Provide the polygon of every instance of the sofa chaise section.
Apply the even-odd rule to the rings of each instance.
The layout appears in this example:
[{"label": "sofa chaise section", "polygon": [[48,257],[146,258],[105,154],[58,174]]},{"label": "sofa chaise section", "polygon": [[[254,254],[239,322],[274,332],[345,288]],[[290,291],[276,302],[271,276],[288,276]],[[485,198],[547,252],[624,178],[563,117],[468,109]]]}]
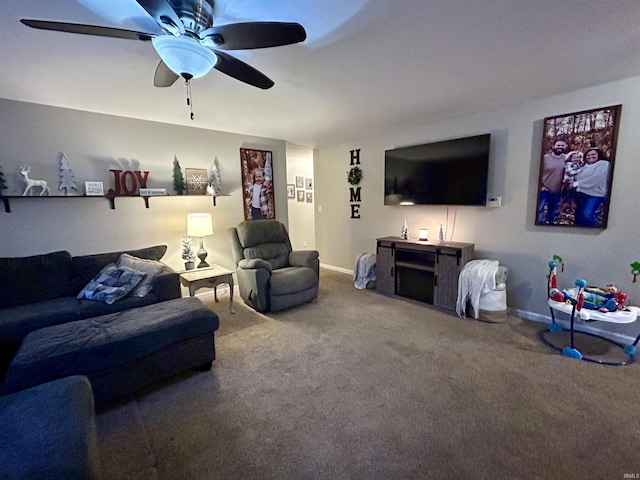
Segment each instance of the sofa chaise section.
[{"label": "sofa chaise section", "polygon": [[103,403],[123,397],[151,384],[190,369],[209,369],[215,357],[214,332],[218,329],[219,321],[217,314],[207,307],[196,297],[186,297],[148,306],[88,319],[56,325],[34,331],[27,335],[12,362],[6,376],[3,388],[5,393],[11,393],[70,375],[83,375],[89,378],[97,403]]}]

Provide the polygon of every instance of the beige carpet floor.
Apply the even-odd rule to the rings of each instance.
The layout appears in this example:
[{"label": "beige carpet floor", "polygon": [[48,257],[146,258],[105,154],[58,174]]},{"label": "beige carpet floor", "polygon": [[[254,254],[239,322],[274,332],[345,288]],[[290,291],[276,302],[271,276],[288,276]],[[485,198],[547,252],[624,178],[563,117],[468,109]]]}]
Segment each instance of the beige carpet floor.
[{"label": "beige carpet floor", "polygon": [[[350,275],[322,270],[319,300],[282,312],[262,316],[236,301],[236,315],[229,314],[226,295],[216,304],[211,293],[200,297],[219,314],[221,326],[216,335],[217,358],[211,371],[186,373],[99,411],[97,420],[103,466],[108,479],[619,479],[640,472],[640,363],[620,368],[567,359],[541,342],[537,333],[544,325],[510,316],[504,324],[490,324],[464,318],[414,302],[354,289]],[[604,343],[587,346],[594,355],[616,357],[618,347]]]}]

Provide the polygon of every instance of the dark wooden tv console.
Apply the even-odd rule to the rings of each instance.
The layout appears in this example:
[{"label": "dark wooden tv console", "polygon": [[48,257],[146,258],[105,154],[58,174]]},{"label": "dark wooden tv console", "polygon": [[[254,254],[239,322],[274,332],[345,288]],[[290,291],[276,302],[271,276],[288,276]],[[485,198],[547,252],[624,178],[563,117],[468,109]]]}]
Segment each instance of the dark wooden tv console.
[{"label": "dark wooden tv console", "polygon": [[377,238],[376,289],[382,293],[401,296],[424,302],[438,307],[456,311],[459,275],[462,267],[473,258],[474,244],[450,242],[440,244],[410,239],[405,240],[398,237]]}]

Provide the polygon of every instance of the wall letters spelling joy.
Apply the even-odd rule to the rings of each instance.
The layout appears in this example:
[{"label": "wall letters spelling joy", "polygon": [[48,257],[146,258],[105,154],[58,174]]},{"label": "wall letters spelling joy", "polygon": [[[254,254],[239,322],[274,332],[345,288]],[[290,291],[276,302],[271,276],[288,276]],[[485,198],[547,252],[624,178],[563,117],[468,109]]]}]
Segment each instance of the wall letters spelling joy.
[{"label": "wall letters spelling joy", "polygon": [[110,170],[114,175],[114,189],[109,189],[108,194],[113,196],[126,195],[136,195],[139,188],[146,188],[146,183],[148,178],[149,172],[133,171]]},{"label": "wall letters spelling joy", "polygon": [[[352,167],[348,174],[348,182],[352,185],[358,185],[362,178],[362,171],[358,166],[360,163],[360,149],[350,150],[350,164]],[[351,217],[353,219],[359,219],[360,215],[359,211],[361,199],[361,187],[356,187],[358,188],[350,187]]]}]

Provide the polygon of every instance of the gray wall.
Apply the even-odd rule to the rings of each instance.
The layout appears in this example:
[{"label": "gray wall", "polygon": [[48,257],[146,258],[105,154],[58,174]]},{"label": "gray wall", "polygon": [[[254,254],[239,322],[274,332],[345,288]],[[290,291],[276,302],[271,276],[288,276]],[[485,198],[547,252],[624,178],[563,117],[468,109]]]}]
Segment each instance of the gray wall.
[{"label": "gray wall", "polygon": [[[596,285],[615,284],[628,293],[633,304],[640,303],[640,283],[633,285],[630,264],[640,260],[638,242],[640,211],[638,205],[640,178],[640,137],[637,131],[640,120],[640,78],[634,78],[522,104],[437,123],[400,127],[375,137],[356,139],[348,143],[316,150],[314,156],[316,205],[322,208],[322,213],[316,213],[316,244],[322,263],[352,270],[357,255],[362,252],[375,252],[375,238],[400,234],[403,218],[407,219],[410,237],[417,238],[419,227],[429,228],[430,239],[437,240],[438,229],[441,223],[447,232],[446,240],[475,243],[476,258],[497,259],[511,270],[508,286],[508,304],[512,308],[547,316],[546,283],[547,265],[555,253],[565,260],[565,270],[559,281],[569,287],[579,276]],[[534,226],[543,118],[617,104],[623,104],[620,125],[608,226],[606,230]],[[490,194],[502,196],[502,208],[406,206],[383,206],[384,149],[479,134],[492,133],[490,183]],[[361,148],[362,188],[361,219],[350,219],[349,192],[346,178],[350,160],[349,150]]]},{"label": "gray wall", "polygon": [[[640,210],[637,205],[640,170],[637,158],[640,142],[635,126],[640,125],[640,77],[437,123],[400,127],[384,134],[314,151],[314,202],[316,206],[315,243],[323,264],[351,271],[358,253],[375,250],[376,237],[399,234],[404,217],[408,223],[410,236],[417,237],[420,226],[429,228],[431,238],[436,239],[439,225],[443,224],[449,240],[476,243],[476,258],[496,258],[511,269],[507,298],[511,308],[548,316],[545,302],[547,263],[555,253],[563,257],[567,266],[559,281],[568,286],[579,276],[598,286],[613,282],[628,293],[633,304],[640,303],[639,284],[633,284],[629,264],[640,259],[637,241]],[[166,262],[180,269],[180,237],[184,234],[187,212],[212,211],[215,223],[215,235],[204,240],[212,261],[228,267],[233,266],[225,229],[242,221],[239,148],[245,146],[273,150],[276,180],[276,216],[287,224],[287,219],[285,141],[281,141],[142,121],[17,102],[0,100],[0,166],[13,190],[11,194],[23,189],[17,169],[22,162],[32,165],[32,178],[44,178],[57,190],[58,158],[61,151],[68,156],[77,181],[100,180],[109,186],[109,169],[128,161],[150,172],[149,185],[171,188],[173,155],[177,155],[182,167],[209,168],[217,156],[228,197],[219,198],[214,208],[209,197],[179,197],[151,199],[149,209],[137,198],[117,198],[115,210],[110,210],[105,199],[19,199],[11,202],[12,213],[0,212],[0,256],[27,255],[61,249],[81,254],[164,243],[169,246]],[[542,121],[545,117],[622,103],[623,104],[608,226],[605,230],[534,226]],[[388,207],[383,205],[384,149],[489,132],[492,136],[490,193],[502,196],[503,207],[498,208]],[[360,219],[351,219],[346,175],[349,168],[349,150],[360,148],[363,173]]]},{"label": "gray wall", "polygon": [[223,192],[231,196],[218,198],[215,208],[209,196],[178,196],[150,199],[150,208],[146,209],[141,198],[116,198],[114,211],[104,198],[32,198],[11,200],[11,214],[0,210],[0,257],[29,255],[59,250],[67,250],[74,254],[96,253],[161,244],[169,245],[164,261],[176,269],[184,268],[180,255],[180,239],[186,232],[186,214],[196,212],[211,212],[214,220],[214,235],[205,239],[205,246],[209,253],[207,260],[231,268],[233,263],[226,229],[243,221],[243,211],[239,149],[246,147],[273,151],[277,218],[287,225],[286,172],[284,141],[143,121],[6,100],[0,100],[0,167],[10,188],[2,191],[3,195],[21,195],[24,185],[17,168],[24,163],[32,166],[31,179],[45,179],[50,185],[52,195],[64,195],[58,188],[58,170],[60,153],[64,152],[70,162],[80,193],[84,193],[84,181],[91,180],[103,181],[106,193],[113,176],[108,169],[119,168],[150,171],[147,187],[161,187],[173,194],[173,160],[176,155],[183,170],[188,167],[210,169],[216,157],[222,177]]}]

